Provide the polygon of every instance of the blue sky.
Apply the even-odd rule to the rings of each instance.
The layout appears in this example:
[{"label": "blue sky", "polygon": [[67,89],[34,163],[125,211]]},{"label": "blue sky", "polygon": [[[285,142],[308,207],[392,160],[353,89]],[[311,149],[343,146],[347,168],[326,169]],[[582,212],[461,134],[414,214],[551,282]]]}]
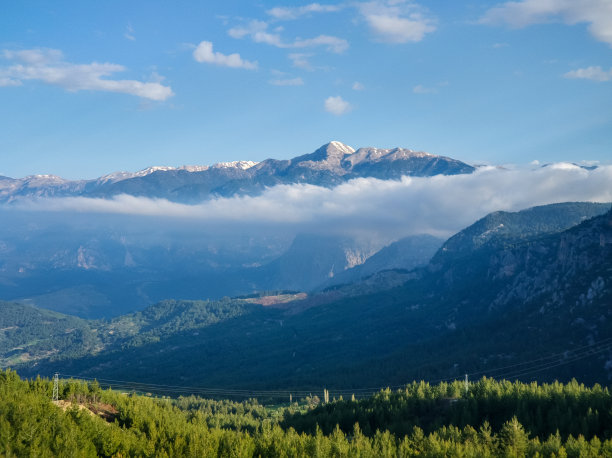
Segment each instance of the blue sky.
[{"label": "blue sky", "polygon": [[598,161],[610,164],[612,139],[612,3],[608,0],[542,0],[463,2],[397,1],[303,3],[263,1],[255,3],[229,1],[183,2],[137,1],[126,2],[38,1],[3,2],[0,13],[0,174],[14,177],[48,173],[70,178],[91,178],[119,170],[135,171],[151,165],[209,164],[220,161],[288,158],[310,152],[333,138],[353,146],[404,147],[446,155],[472,163],[516,163],[562,161]]}]

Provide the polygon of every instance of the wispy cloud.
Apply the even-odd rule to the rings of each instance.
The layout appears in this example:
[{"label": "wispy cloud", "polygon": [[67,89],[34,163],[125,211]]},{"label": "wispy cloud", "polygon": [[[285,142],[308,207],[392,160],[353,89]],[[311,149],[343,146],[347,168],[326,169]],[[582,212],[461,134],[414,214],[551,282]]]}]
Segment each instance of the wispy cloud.
[{"label": "wispy cloud", "polygon": [[282,41],[279,33],[270,33],[268,30],[268,25],[265,21],[253,20],[244,25],[233,27],[228,30],[228,33],[232,38],[241,39],[248,36],[256,43],[263,43],[282,48],[287,46]]},{"label": "wispy cloud", "polygon": [[607,43],[612,46],[612,2],[608,0],[523,0],[505,2],[488,10],[479,21],[484,24],[506,24],[512,27],[523,27],[535,24],[558,21],[571,25],[582,23],[588,24],[588,30],[595,39]]},{"label": "wispy cloud", "polygon": [[329,51],[335,53],[341,53],[347,50],[349,46],[348,41],[344,39],[328,35],[318,35],[318,36],[306,39],[297,39],[288,47],[296,48],[325,47]]},{"label": "wispy cloud", "polygon": [[301,77],[296,77],[296,78],[274,79],[269,81],[270,84],[277,86],[300,86],[304,84],[304,82]]},{"label": "wispy cloud", "polygon": [[156,101],[162,101],[174,95],[172,89],[157,82],[145,82],[134,80],[121,80],[109,79],[113,74],[127,70],[124,66],[110,63],[104,63],[76,64],[65,61],[61,50],[40,48],[16,51],[4,50],[0,55],[5,59],[16,63],[7,67],[0,67],[0,86],[15,86],[22,85],[24,81],[39,81],[47,84],[61,87],[72,92],[84,90],[124,93]]},{"label": "wispy cloud", "polygon": [[290,53],[288,56],[292,63],[293,67],[299,68],[310,71],[314,69],[310,63],[309,58],[313,54],[303,53]]},{"label": "wispy cloud", "polygon": [[349,112],[352,108],[351,104],[343,99],[341,96],[329,96],[324,102],[324,107],[326,111],[337,116],[339,116]]},{"label": "wispy cloud", "polygon": [[356,91],[361,91],[365,89],[365,87],[362,83],[355,81],[352,85],[352,89]]},{"label": "wispy cloud", "polygon": [[592,66],[588,67],[567,72],[563,75],[565,78],[576,79],[587,79],[600,82],[606,82],[612,80],[612,67],[609,71],[604,70],[599,66]]},{"label": "wispy cloud", "polygon": [[545,167],[511,168],[482,167],[472,174],[428,177],[405,177],[397,181],[385,181],[372,178],[355,179],[331,189],[304,184],[274,186],[257,197],[218,198],[195,205],[178,204],[166,200],[122,195],[109,199],[71,198],[28,200],[20,202],[19,208],[31,210],[81,212],[134,215],[174,218],[245,227],[254,226],[276,228],[283,226],[302,231],[324,231],[328,233],[346,233],[356,229],[381,238],[395,238],[413,234],[426,233],[438,236],[449,236],[490,212],[499,210],[514,211],[537,205],[571,201],[612,202],[612,166],[602,166],[590,171],[571,164],[553,164]]},{"label": "wispy cloud", "polygon": [[422,85],[417,85],[413,87],[413,93],[418,94],[434,94],[438,92],[437,88],[431,87],[426,87]]},{"label": "wispy cloud", "polygon": [[298,7],[277,7],[267,10],[267,14],[278,20],[291,20],[296,19],[302,16],[314,13],[326,13],[339,11],[344,7],[341,5],[322,5],[318,3],[313,3]]},{"label": "wispy cloud", "polygon": [[333,36],[321,34],[315,37],[306,39],[298,38],[291,42],[284,42],[278,32],[272,33],[268,31],[268,25],[265,21],[253,20],[247,24],[230,28],[227,33],[234,38],[240,39],[249,36],[255,43],[263,43],[280,48],[303,48],[324,47],[329,51],[335,53],[342,53],[350,46],[347,40]]},{"label": "wispy cloud", "polygon": [[243,60],[239,54],[235,53],[227,55],[213,51],[213,43],[209,41],[202,41],[193,52],[193,56],[196,61],[202,63],[206,63],[234,68],[255,69],[259,66],[256,61]]},{"label": "wispy cloud", "polygon": [[124,33],[124,37],[129,40],[131,41],[135,41],[135,32],[131,24],[128,24],[126,28],[126,32]]},{"label": "wispy cloud", "polygon": [[422,40],[426,34],[436,31],[435,20],[432,16],[426,14],[423,8],[416,3],[397,0],[389,1],[378,1],[366,2],[357,4],[357,8],[368,25],[379,41],[391,43],[398,43],[417,42]]}]

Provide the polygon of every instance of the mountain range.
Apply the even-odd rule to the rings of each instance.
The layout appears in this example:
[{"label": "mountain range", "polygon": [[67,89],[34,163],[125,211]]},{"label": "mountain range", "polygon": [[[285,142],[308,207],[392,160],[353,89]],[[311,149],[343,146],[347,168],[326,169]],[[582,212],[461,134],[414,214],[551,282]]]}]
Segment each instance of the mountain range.
[{"label": "mountain range", "polygon": [[382,179],[399,179],[403,176],[432,176],[440,174],[450,175],[474,172],[474,167],[455,159],[402,148],[385,149],[368,147],[356,149],[337,141],[333,141],[322,146],[312,153],[285,160],[267,159],[261,162],[241,161],[219,163],[211,166],[151,167],[135,173],[118,172],[95,179],[71,181],[52,175],[38,175],[17,179],[0,176],[0,202],[12,202],[24,198],[72,197],[76,196],[106,198],[122,194],[166,199],[177,202],[194,203],[216,196],[253,195],[262,192],[265,188],[280,184],[305,183],[331,187],[354,178],[371,177]]},{"label": "mountain range", "polygon": [[[191,386],[221,386],[266,388],[297,386],[307,388],[330,386],[347,388],[402,383],[414,378],[432,380],[486,375],[545,380],[577,378],[588,383],[606,383],[612,374],[612,317],[609,305],[612,298],[612,212],[609,204],[569,203],[532,208],[518,213],[498,212],[489,215],[447,240],[426,266],[417,269],[380,271],[355,283],[336,286],[307,296],[289,292],[261,294],[216,301],[165,301],[144,310],[105,321],[90,321],[55,314],[19,304],[4,303],[0,327],[4,333],[1,360],[27,375],[57,371],[89,377]],[[39,324],[43,320],[50,335],[41,336]],[[389,274],[403,280],[384,283]]]},{"label": "mountain range", "polygon": [[118,172],[92,180],[71,181],[51,176],[36,176],[19,179],[0,177],[0,199],[3,224],[0,228],[0,299],[14,300],[88,318],[110,317],[137,310],[164,299],[175,298],[189,299],[218,298],[276,289],[308,290],[354,280],[383,268],[410,268],[427,263],[443,240],[412,234],[402,244],[390,247],[367,265],[359,267],[391,241],[372,240],[328,233],[324,230],[298,233],[243,231],[237,234],[203,226],[169,222],[163,219],[101,213],[29,211],[19,205],[34,200],[45,200],[64,197],[108,199],[121,194],[157,199],[161,198],[191,204],[222,196],[255,195],[274,185],[305,183],[330,188],[355,178],[373,177],[383,180],[398,180],[403,176],[424,176],[471,173],[475,168],[455,159],[406,149],[354,148],[333,140],[312,153],[285,160],[268,159],[259,163],[244,161],[222,163],[211,166],[152,167],[136,173]]}]

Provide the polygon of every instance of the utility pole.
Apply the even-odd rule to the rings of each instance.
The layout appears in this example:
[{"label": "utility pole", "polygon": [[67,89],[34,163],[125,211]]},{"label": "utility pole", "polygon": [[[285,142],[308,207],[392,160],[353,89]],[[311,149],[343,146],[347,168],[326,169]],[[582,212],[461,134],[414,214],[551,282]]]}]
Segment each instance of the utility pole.
[{"label": "utility pole", "polygon": [[465,374],[465,392],[467,397],[468,391],[468,387],[469,389],[468,382],[468,374]]},{"label": "utility pole", "polygon": [[59,373],[55,373],[54,375],[53,382],[53,389],[52,400],[55,402],[59,400]]}]

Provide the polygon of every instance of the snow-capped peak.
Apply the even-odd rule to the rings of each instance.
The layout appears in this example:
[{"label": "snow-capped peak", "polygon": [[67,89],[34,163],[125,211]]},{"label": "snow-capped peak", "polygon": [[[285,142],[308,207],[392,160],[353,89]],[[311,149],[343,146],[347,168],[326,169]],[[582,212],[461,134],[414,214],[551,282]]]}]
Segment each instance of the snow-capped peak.
[{"label": "snow-capped peak", "polygon": [[212,166],[214,168],[236,168],[244,170],[246,170],[258,164],[256,163],[258,162],[250,161],[233,161],[229,162],[223,162],[217,163]]},{"label": "snow-capped peak", "polygon": [[152,166],[137,172],[133,174],[134,177],[145,176],[158,171],[169,171],[177,169],[175,167],[163,166]]},{"label": "snow-capped peak", "polygon": [[351,154],[355,152],[355,149],[348,145],[344,144],[341,142],[333,140],[328,144],[336,149],[346,154]]},{"label": "snow-capped peak", "polygon": [[156,172],[164,172],[180,170],[190,172],[200,172],[205,171],[211,168],[237,168],[243,170],[249,169],[250,168],[257,164],[257,162],[249,161],[233,161],[231,162],[223,162],[215,164],[211,166],[203,165],[184,165],[179,167],[163,166],[152,166],[137,172],[126,172],[124,171],[116,172],[103,176],[98,179],[99,182],[117,182],[133,178],[146,176]]},{"label": "snow-capped peak", "polygon": [[178,167],[177,170],[184,170],[188,172],[199,172],[207,170],[211,167],[203,165],[202,165],[183,165],[185,166]]},{"label": "snow-capped peak", "polygon": [[69,181],[65,179],[56,175],[44,174],[40,174],[38,175],[31,175],[26,177],[21,180],[31,184],[41,185],[52,184],[64,183]]}]

